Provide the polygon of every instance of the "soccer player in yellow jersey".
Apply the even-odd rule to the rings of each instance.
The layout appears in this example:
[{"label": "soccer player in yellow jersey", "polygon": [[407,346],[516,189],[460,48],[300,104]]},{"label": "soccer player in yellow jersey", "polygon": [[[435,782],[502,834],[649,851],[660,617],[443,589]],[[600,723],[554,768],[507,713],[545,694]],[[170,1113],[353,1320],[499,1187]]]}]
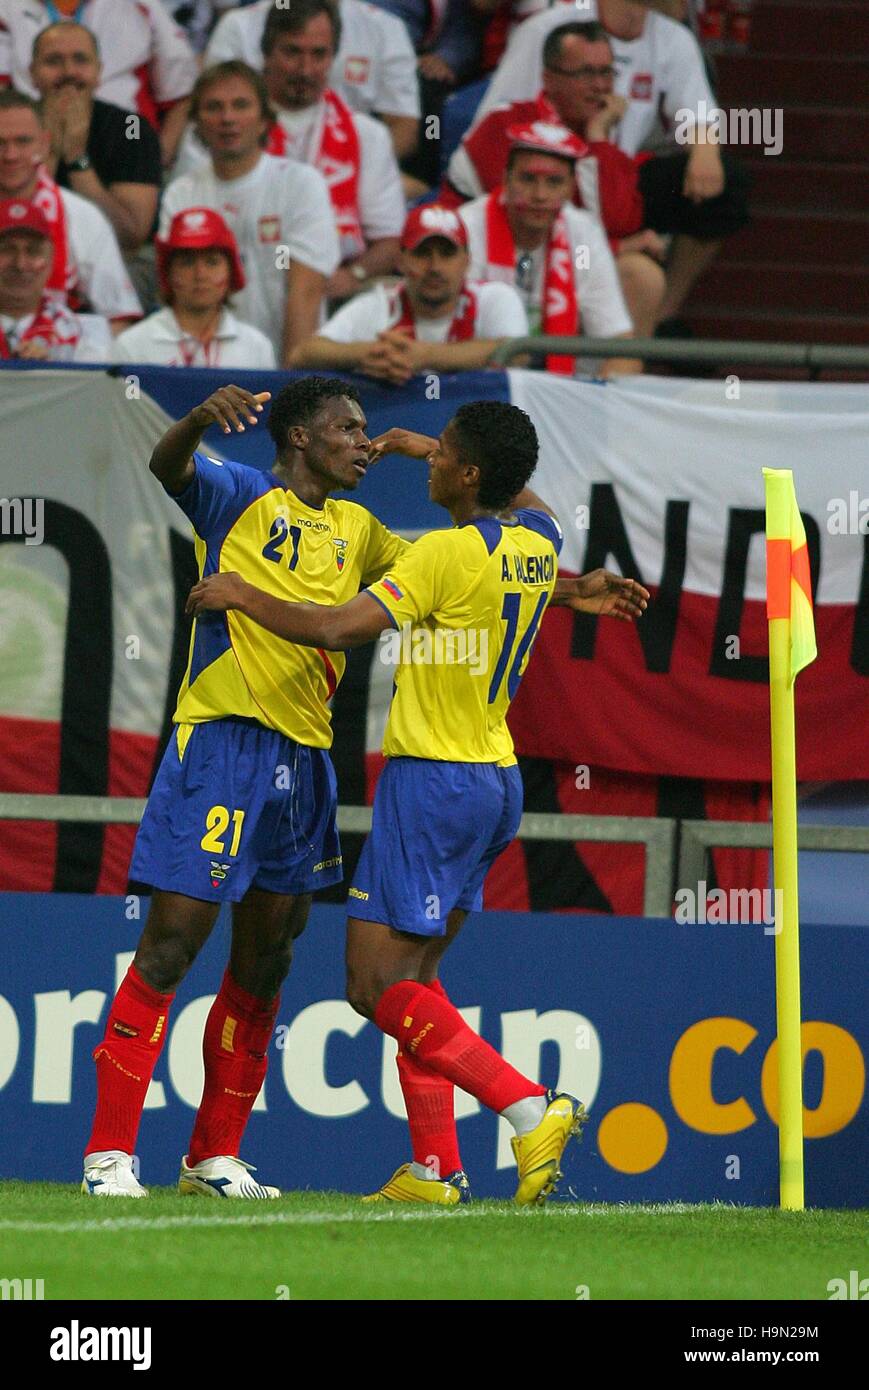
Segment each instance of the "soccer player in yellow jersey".
[{"label": "soccer player in yellow jersey", "polygon": [[[324,643],[291,647],[242,614],[207,614],[193,626],[188,667],[179,692],[175,724],[137,836],[130,875],[154,887],[149,916],[132,965],[112,1004],[103,1039],[95,1051],[98,1091],[95,1121],[85,1153],[84,1192],[97,1196],[145,1196],[131,1163],[147,1088],[167,1033],[167,1015],[176,989],[211,931],[222,901],[234,905],[229,966],[205,1026],[205,1084],[188,1155],[181,1161],[180,1191],[216,1197],[269,1198],[279,1191],[256,1182],[238,1155],[242,1132],[264,1079],[281,984],[289,968],[293,941],[304,928],[313,891],[342,880],[342,859],[336,824],[336,780],[327,749],[332,744],[328,702],[344,672],[345,653]],[[370,443],[358,397],[351,385],[337,379],[310,377],[284,387],[272,404],[268,426],[276,448],[275,466],[267,473],[198,451],[205,430],[216,423],[228,435],[254,425],[267,397],[232,386],[221,389],[168,430],[154,450],[149,467],[192,523],[201,576],[239,571],[274,598],[340,605],[385,573],[408,547],[361,506],[329,495],[356,487],[368,468]]]},{"label": "soccer player in yellow jersey", "polygon": [[[521,1205],[542,1200],[556,1185],[562,1151],[584,1118],[579,1100],[547,1090],[515,1070],[465,1023],[436,978],[439,961],[470,910],[480,909],[486,871],[517,833],[524,793],[505,716],[528,661],[543,614],[555,591],[562,534],[552,511],[526,486],[537,460],[537,436],[528,415],[510,404],[483,401],[461,407],[438,441],[395,429],[374,442],[373,454],[397,450],[429,461],[431,498],[449,510],[455,527],[423,536],[362,594],[332,609],[285,602],[231,574],[212,575],[192,588],[190,610],[235,610],[291,642],[345,649],[388,633],[400,657],[384,747],[388,760],[375,793],[372,828],[350,888],[347,949],[348,997],[354,1008],[399,1041],[398,1066],[413,1139],[414,1162],[400,1168],[375,1199],[459,1204],[469,1199],[469,1185],[460,1163],[453,1114],[453,1088],[456,1084],[512,1123],[519,1176],[516,1199]],[[571,606],[631,620],[641,615],[649,595],[637,582],[598,571],[567,584],[572,590]]]}]

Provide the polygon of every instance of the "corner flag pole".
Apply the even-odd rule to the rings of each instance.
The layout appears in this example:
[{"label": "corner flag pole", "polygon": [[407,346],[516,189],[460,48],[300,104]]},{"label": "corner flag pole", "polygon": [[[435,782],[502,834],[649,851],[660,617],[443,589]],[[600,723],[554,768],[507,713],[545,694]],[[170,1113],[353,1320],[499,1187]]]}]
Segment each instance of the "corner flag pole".
[{"label": "corner flag pole", "polygon": [[775,945],[779,1099],[780,1208],[801,1211],[804,1206],[803,1122],[797,841],[794,678],[816,655],[810,576],[805,532],[796,501],[791,470],[764,469],[767,555],[767,610],[769,633],[773,842],[776,919]]}]

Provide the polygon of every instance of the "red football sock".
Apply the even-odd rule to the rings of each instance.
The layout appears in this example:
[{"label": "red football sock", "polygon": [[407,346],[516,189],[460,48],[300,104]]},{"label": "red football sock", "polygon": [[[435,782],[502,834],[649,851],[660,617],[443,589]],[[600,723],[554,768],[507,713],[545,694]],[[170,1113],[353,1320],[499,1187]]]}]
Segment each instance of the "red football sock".
[{"label": "red football sock", "polygon": [[131,964],[112,1003],[103,1038],[92,1055],[97,1066],[97,1104],[91,1135],[84,1154],[115,1149],[133,1155],[146,1092],[167,1034],[166,1020],[174,995],[153,990]]},{"label": "red football sock", "polygon": [[241,1138],[254,1102],[262,1086],[267,1070],[269,1046],[280,997],[265,1002],[241,989],[227,969],[219,992],[208,1015],[203,1040],[205,1079],[202,1099],[196,1118],[188,1156],[189,1166],[216,1155],[237,1156]]},{"label": "red football sock", "polygon": [[[461,1168],[454,1112],[454,1085],[448,1079],[420,1063],[412,1054],[400,1049],[396,1059],[399,1077],[407,1111],[414,1161],[433,1170],[435,1161],[437,1175],[445,1177]],[[425,986],[442,999],[448,998],[440,982],[434,979]]]},{"label": "red football sock", "polygon": [[416,981],[403,980],[389,987],[380,998],[375,1013],[375,1021],[381,1030],[397,1039],[401,1050],[462,1088],[492,1110],[500,1112],[516,1101],[545,1093],[545,1088],[524,1077],[504,1060],[493,1048],[470,1029],[450,1001]]}]

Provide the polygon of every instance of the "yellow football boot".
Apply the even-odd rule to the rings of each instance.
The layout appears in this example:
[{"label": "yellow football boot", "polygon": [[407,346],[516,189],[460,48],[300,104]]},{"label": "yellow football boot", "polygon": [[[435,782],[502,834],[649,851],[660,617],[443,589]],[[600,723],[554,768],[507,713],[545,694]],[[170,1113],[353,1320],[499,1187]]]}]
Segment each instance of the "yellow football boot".
[{"label": "yellow football boot", "polygon": [[469,1180],[463,1170],[458,1170],[442,1180],[416,1178],[410,1171],[410,1163],[404,1163],[378,1192],[363,1197],[362,1201],[370,1203],[387,1201],[436,1204],[451,1207],[467,1204],[471,1199]]},{"label": "yellow football boot", "polygon": [[555,1093],[550,1090],[546,1094],[547,1106],[540,1123],[528,1133],[510,1139],[518,1170],[519,1180],[514,1199],[518,1205],[542,1203],[555,1189],[562,1175],[559,1164],[564,1150],[571,1137],[578,1136],[587,1118],[583,1105],[575,1098],[565,1093]]}]

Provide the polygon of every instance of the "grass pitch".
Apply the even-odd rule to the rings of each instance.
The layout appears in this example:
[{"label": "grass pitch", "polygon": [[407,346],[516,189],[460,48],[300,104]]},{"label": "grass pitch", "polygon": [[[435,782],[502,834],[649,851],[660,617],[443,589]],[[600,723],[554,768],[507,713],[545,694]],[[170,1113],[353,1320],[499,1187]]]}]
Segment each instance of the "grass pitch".
[{"label": "grass pitch", "polygon": [[244,1203],[179,1196],[173,1189],[152,1188],[146,1200],[88,1199],[69,1186],[11,1181],[0,1184],[1,1276],[44,1280],[45,1300],[278,1300],[508,1299],[827,1300],[827,1282],[865,1264],[867,1212],[814,1210],[796,1213],[723,1206],[609,1206],[555,1201],[540,1209],[519,1209],[506,1202],[480,1201],[460,1211],[406,1206],[363,1206],[357,1198],[334,1193],[293,1193],[273,1202]]}]

